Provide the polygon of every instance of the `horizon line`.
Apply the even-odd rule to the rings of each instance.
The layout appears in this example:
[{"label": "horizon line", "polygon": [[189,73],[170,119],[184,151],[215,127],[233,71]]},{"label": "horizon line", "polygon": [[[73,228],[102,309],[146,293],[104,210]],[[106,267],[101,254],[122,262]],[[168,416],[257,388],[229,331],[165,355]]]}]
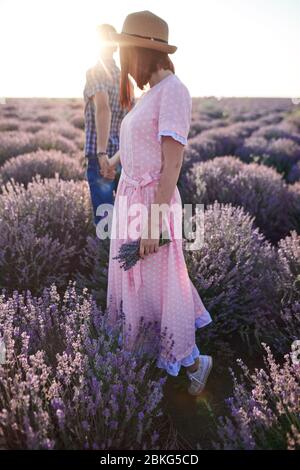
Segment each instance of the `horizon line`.
[{"label": "horizon line", "polygon": [[[214,98],[219,101],[222,101],[222,99],[233,99],[231,98],[240,99],[250,98],[255,99],[287,99],[294,100],[296,99],[300,101],[300,97],[291,96],[273,95],[196,95],[191,95],[191,97],[196,99],[199,98]],[[83,100],[83,97],[79,96],[0,96],[0,102],[11,99],[70,99]],[[136,98],[140,98],[137,95]]]}]

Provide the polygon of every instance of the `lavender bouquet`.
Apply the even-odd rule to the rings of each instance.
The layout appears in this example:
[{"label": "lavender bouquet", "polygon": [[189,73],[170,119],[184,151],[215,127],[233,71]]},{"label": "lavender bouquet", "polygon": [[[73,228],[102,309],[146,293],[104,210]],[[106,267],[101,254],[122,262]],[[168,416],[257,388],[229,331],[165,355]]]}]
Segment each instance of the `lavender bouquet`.
[{"label": "lavender bouquet", "polygon": [[[126,271],[135,265],[139,259],[141,259],[139,252],[140,250],[140,245],[141,237],[136,240],[131,241],[125,243],[120,246],[118,256],[112,258],[114,259],[118,259],[119,263],[120,263],[122,268]],[[159,239],[159,246],[162,246],[171,242],[172,240],[163,237],[161,232]]]}]

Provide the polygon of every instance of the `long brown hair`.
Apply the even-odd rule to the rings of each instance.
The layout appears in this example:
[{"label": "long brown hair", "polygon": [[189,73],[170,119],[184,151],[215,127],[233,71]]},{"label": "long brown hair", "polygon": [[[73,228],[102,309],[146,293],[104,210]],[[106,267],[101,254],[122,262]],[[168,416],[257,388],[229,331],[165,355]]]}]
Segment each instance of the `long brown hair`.
[{"label": "long brown hair", "polygon": [[133,95],[133,88],[129,78],[128,73],[132,76],[136,82],[138,87],[142,90],[149,81],[153,72],[155,72],[161,68],[165,70],[170,70],[175,74],[175,68],[173,63],[167,53],[152,49],[142,47],[128,46],[120,46],[120,60],[121,70],[120,93],[120,103],[122,107],[131,109],[131,102]]}]

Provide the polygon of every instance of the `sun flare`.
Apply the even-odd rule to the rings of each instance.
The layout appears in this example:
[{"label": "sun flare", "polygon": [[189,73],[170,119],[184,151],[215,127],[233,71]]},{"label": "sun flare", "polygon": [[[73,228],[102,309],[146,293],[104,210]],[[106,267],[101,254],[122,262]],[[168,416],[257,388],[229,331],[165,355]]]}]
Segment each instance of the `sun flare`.
[{"label": "sun flare", "polygon": [[[300,2],[292,0],[282,2],[271,0],[266,2],[233,0],[203,0],[199,2],[188,2],[184,9],[180,0],[151,1],[135,0],[124,2],[115,0],[105,3],[95,0],[81,0],[74,2],[67,0],[46,0],[42,2],[35,0],[1,0],[0,13],[2,20],[0,35],[1,45],[6,44],[1,53],[0,96],[45,97],[81,97],[87,68],[94,64],[99,55],[100,46],[96,28],[100,23],[111,23],[119,32],[127,14],[134,11],[149,9],[169,22],[169,43],[179,46],[177,52],[171,55],[177,73],[188,86],[193,96],[278,96],[300,98],[300,63],[298,59],[300,52]],[[119,60],[117,51],[114,56],[118,66]]]}]

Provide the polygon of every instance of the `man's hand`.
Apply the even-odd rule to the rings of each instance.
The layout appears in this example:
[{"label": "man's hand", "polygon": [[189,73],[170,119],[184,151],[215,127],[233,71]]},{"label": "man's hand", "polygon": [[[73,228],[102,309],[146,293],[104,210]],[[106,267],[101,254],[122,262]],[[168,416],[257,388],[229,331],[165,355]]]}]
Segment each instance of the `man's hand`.
[{"label": "man's hand", "polygon": [[99,157],[100,169],[100,173],[103,177],[107,179],[114,180],[116,172],[115,166],[110,165],[108,156],[106,155],[101,155],[103,156]]}]

